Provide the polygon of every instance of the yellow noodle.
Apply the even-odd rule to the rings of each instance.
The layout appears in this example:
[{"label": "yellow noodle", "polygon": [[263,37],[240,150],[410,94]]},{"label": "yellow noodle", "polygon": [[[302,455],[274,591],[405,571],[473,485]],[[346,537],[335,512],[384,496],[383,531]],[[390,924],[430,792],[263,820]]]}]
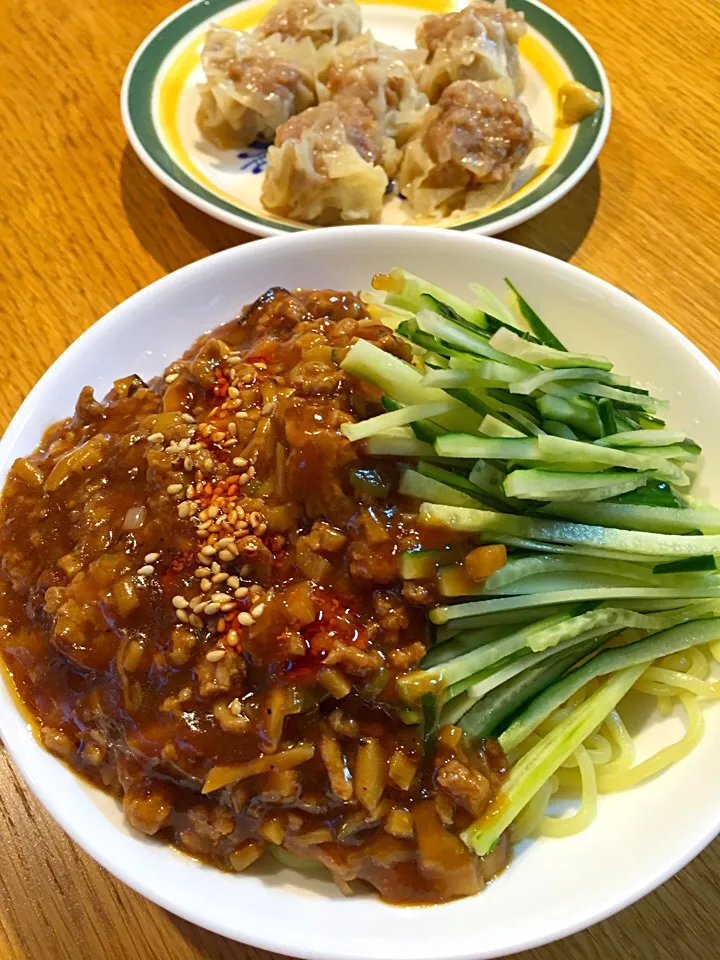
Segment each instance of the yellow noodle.
[{"label": "yellow noodle", "polygon": [[665,718],[669,716],[672,712],[674,704],[674,697],[667,695],[664,695],[657,697],[657,709],[661,716]]},{"label": "yellow noodle", "polygon": [[556,817],[544,816],[539,825],[539,831],[541,835],[555,837],[566,837],[577,833],[588,827],[596,815],[597,807],[597,799],[596,776],[595,768],[585,747],[579,746],[575,752],[575,756],[580,772],[582,790],[580,807],[576,813],[570,816]]},{"label": "yellow noodle", "polygon": [[712,655],[716,662],[720,663],[720,641],[714,641],[708,645],[710,651]]},{"label": "yellow noodle", "polygon": [[669,687],[676,687],[705,698],[715,698],[720,697],[720,681],[714,683],[703,680],[692,674],[686,674],[657,667],[650,667],[643,676],[643,680],[656,681]]},{"label": "yellow noodle", "polygon": [[516,821],[513,828],[513,838],[516,843],[536,833],[544,814],[553,792],[552,780],[548,780],[528,803]]},{"label": "yellow noodle", "polygon": [[689,754],[701,739],[704,731],[704,718],[696,696],[683,692],[678,695],[688,715],[687,729],[683,737],[675,743],[661,749],[649,758],[628,770],[622,772],[608,773],[607,769],[598,769],[597,784],[600,793],[626,789],[639,783],[658,773]]}]

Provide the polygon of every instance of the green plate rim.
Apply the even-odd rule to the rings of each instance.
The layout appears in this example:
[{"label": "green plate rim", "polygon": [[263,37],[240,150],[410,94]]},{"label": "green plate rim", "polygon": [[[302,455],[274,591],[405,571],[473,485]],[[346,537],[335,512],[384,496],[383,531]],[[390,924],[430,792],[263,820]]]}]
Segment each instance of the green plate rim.
[{"label": "green plate rim", "polygon": [[[223,11],[252,0],[198,0],[182,8],[156,28],[139,48],[128,66],[121,95],[123,118],[128,136],[140,159],[172,190],[176,185],[192,196],[184,199],[198,203],[202,210],[209,206],[224,215],[222,219],[237,226],[236,219],[252,222],[272,232],[296,232],[311,228],[266,218],[222,199],[201,185],[179,166],[166,149],[158,133],[153,114],[153,98],[156,81],[163,65],[172,51],[190,32]],[[535,0],[509,0],[509,6],[523,13],[529,25],[544,37],[563,57],[574,79],[604,93],[604,103],[599,111],[579,123],[569,149],[558,166],[543,182],[513,203],[499,210],[450,227],[455,230],[482,230],[501,221],[510,221],[504,229],[531,217],[554,202],[549,196],[569,181],[557,200],[579,180],[601,148],[609,126],[610,102],[607,80],[596,56],[584,39],[560,16]],[[536,204],[541,209],[527,213]]]}]

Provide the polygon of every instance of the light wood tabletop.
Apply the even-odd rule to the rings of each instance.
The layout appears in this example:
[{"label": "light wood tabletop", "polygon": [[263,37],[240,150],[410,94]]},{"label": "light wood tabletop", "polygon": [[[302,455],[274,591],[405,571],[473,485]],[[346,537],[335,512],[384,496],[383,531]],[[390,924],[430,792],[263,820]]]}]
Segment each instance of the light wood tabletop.
[{"label": "light wood tabletop", "polygon": [[[0,313],[5,344],[0,363],[0,424],[4,428],[32,384],[76,337],[106,311],[149,282],[193,260],[251,238],[214,221],[169,194],[144,168],[127,145],[120,119],[118,99],[124,67],[145,34],[178,6],[177,0],[2,0],[0,7],[2,186],[0,193]],[[716,103],[720,90],[717,51],[720,46],[720,7],[717,0],[696,0],[691,9],[652,0],[619,3],[615,0],[551,0],[587,37],[605,63],[613,89],[615,115],[608,142],[599,163],[561,203],[505,237],[567,259],[637,296],[689,335],[716,362],[720,362],[720,239]],[[0,960],[248,960],[271,955],[235,944],[169,915],[111,877],[62,833],[31,795],[0,745]],[[720,844],[716,843],[664,887],[621,914],[563,942],[521,954],[521,960],[639,958],[716,960],[720,953]],[[582,865],[583,882],[592,882],[592,864]]]}]

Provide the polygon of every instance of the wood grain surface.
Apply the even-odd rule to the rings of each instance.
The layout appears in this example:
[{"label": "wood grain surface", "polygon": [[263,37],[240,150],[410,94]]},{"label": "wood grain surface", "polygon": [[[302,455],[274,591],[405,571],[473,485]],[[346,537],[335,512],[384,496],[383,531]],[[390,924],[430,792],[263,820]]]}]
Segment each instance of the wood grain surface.
[{"label": "wood grain surface", "polygon": [[[125,64],[148,31],[178,6],[175,0],[0,0],[0,311],[3,346],[0,362],[0,424],[4,429],[31,385],[76,337],[107,310],[168,271],[250,238],[205,216],[169,194],[144,169],[126,144],[117,103]],[[589,39],[606,65],[613,89],[615,112],[609,140],[599,163],[564,200],[532,222],[510,232],[506,238],[572,261],[637,296],[689,335],[716,362],[720,362],[720,246],[717,99],[720,94],[720,7],[717,0],[694,0],[692,16],[669,0],[550,0]],[[0,960],[271,960],[271,955],[235,944],[169,915],[113,879],[63,834],[33,798],[0,746]],[[720,955],[720,842],[662,888],[623,913],[565,941],[519,955],[519,960],[717,959]],[[583,882],[592,882],[592,864],[583,864]]]}]

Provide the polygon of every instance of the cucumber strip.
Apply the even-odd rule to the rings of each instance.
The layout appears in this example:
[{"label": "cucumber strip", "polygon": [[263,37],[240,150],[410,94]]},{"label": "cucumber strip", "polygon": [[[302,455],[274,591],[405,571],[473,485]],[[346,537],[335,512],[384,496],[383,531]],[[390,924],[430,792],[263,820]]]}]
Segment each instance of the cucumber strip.
[{"label": "cucumber strip", "polygon": [[543,430],[547,433],[556,436],[562,437],[566,439],[576,440],[580,439],[576,433],[571,428],[568,424],[553,420],[544,419],[541,425]]},{"label": "cucumber strip", "polygon": [[555,521],[541,517],[515,516],[491,512],[429,504],[423,504],[420,509],[420,517],[424,522],[441,525],[454,530],[471,533],[500,533],[560,543],[581,544],[629,553],[649,555],[668,560],[691,556],[720,555],[720,535],[692,535],[684,536],[632,530],[627,530],[563,521]]},{"label": "cucumber strip", "polygon": [[[539,573],[512,580],[501,586],[492,589],[481,583],[474,583],[465,575],[462,566],[448,566],[438,573],[438,587],[440,595],[445,598],[510,596],[535,595],[545,592],[570,591],[591,588],[630,588],[636,586],[642,589],[659,586],[674,589],[674,594],[682,595],[675,587],[675,583],[668,583],[663,579],[660,584],[648,584],[633,578],[627,578],[617,575],[605,573],[576,571]],[[717,583],[707,584],[703,581],[688,585],[694,588],[716,587],[720,591],[720,579]]]},{"label": "cucumber strip", "polygon": [[[639,470],[649,470],[664,478],[681,485],[690,481],[681,469],[658,455],[637,454],[631,451],[599,446],[595,444],[569,440],[544,434],[536,439],[539,453],[542,459],[568,462],[589,460],[615,466]],[[438,442],[443,442],[454,435],[448,433],[445,437],[439,438]]]},{"label": "cucumber strip", "polygon": [[551,383],[544,388],[547,392],[566,399],[572,399],[574,395],[578,393],[590,396],[607,398],[615,401],[624,408],[654,411],[659,407],[667,406],[667,401],[662,401],[640,393],[622,390],[618,387],[614,387],[594,381],[578,381],[572,383],[572,389]]},{"label": "cucumber strip", "polygon": [[513,363],[512,359],[502,352],[491,347],[488,339],[479,332],[474,332],[447,319],[430,310],[424,309],[417,314],[417,322],[421,331],[468,351],[475,355],[504,363]]},{"label": "cucumber strip", "polygon": [[644,485],[652,475],[650,472],[640,473],[609,471],[598,473],[580,473],[558,472],[530,469],[528,470],[515,470],[506,477],[503,486],[506,495],[521,499],[584,502],[602,500],[630,491]]},{"label": "cucumber strip", "polygon": [[512,630],[507,624],[501,624],[480,629],[463,631],[448,641],[437,644],[431,648],[425,656],[421,664],[421,669],[427,669],[449,661],[465,654],[479,646],[494,642],[509,634]]},{"label": "cucumber strip", "polygon": [[[558,369],[542,370],[537,373],[521,379],[517,379],[511,383],[510,389],[512,393],[528,395],[549,383],[561,380],[588,380],[594,377],[597,371],[590,367],[573,367],[566,369]],[[607,374],[608,378],[613,375]]]},{"label": "cucumber strip", "polygon": [[656,659],[717,639],[720,635],[720,616],[697,620],[692,620],[636,641],[628,645],[607,650],[549,687],[523,711],[499,738],[503,749],[507,752],[514,750],[558,707],[589,681],[599,676],[633,666],[646,664]]},{"label": "cucumber strip", "polygon": [[542,344],[559,351],[568,352],[563,344],[545,324],[536,312],[522,296],[510,280],[506,276],[505,281],[511,292],[517,311],[527,324],[532,332]]},{"label": "cucumber strip", "polygon": [[469,477],[470,482],[501,504],[500,513],[509,509],[523,509],[527,507],[519,501],[511,501],[505,495],[503,485],[505,474],[500,470],[485,460],[479,459],[474,465]]},{"label": "cucumber strip", "polygon": [[481,534],[480,539],[485,542],[503,543],[508,546],[523,550],[527,550],[558,555],[569,555],[575,557],[595,557],[605,560],[619,560],[651,565],[657,562],[657,557],[649,555],[623,553],[619,551],[607,550],[602,548],[588,547],[583,544],[576,544],[570,545],[545,542],[538,540],[507,535],[499,533],[487,534]]},{"label": "cucumber strip", "polygon": [[632,561],[573,555],[530,555],[518,558],[510,557],[505,565],[486,578],[484,587],[491,592],[498,592],[504,586],[529,576],[548,573],[574,572],[578,571],[601,574],[622,576],[627,579],[642,582],[648,585],[658,584],[652,569]]},{"label": "cucumber strip", "polygon": [[456,506],[474,507],[482,502],[467,493],[411,469],[406,469],[402,474],[399,485],[399,492],[404,495],[441,504]]},{"label": "cucumber strip", "polygon": [[432,550],[407,550],[400,553],[398,563],[401,576],[405,579],[435,579],[438,568],[444,564],[449,564],[460,559],[468,547],[458,544],[445,548]]},{"label": "cucumber strip", "polygon": [[379,434],[369,438],[365,443],[367,452],[371,455],[416,458],[432,458],[436,456],[433,446],[414,437],[400,434]]},{"label": "cucumber strip", "polygon": [[718,569],[717,565],[716,558],[712,556],[700,556],[677,561],[668,562],[655,565],[653,570],[654,574],[660,574],[664,575],[674,573],[715,571]]},{"label": "cucumber strip", "polygon": [[567,424],[586,434],[592,438],[599,438],[603,436],[603,425],[596,405],[592,402],[579,396],[568,399],[548,394],[544,394],[537,399],[537,407],[544,418]]},{"label": "cucumber strip", "polygon": [[476,377],[472,371],[460,369],[449,369],[439,369],[433,370],[425,374],[422,381],[423,387],[433,387],[443,389],[450,387],[461,387],[471,383]]},{"label": "cucumber strip", "polygon": [[529,801],[562,764],[602,722],[637,681],[645,670],[645,663],[623,669],[609,679],[603,686],[576,709],[518,761],[483,815],[461,835],[465,843],[479,855],[487,854]]},{"label": "cucumber strip", "polygon": [[[447,395],[442,391],[422,387],[422,374],[413,366],[381,349],[368,341],[360,339],[353,344],[341,364],[342,369],[381,388],[385,394],[405,405],[425,403],[443,402],[447,400]],[[457,409],[462,409],[461,403],[456,402]]]},{"label": "cucumber strip", "polygon": [[414,316],[411,322],[401,322],[396,329],[396,333],[427,352],[423,358],[427,357],[428,353],[433,353],[444,358],[464,358],[468,356],[466,352],[443,342],[437,338],[419,330]]},{"label": "cucumber strip", "polygon": [[648,430],[622,431],[595,441],[599,445],[618,447],[634,447],[669,446],[682,443],[687,438],[687,434],[680,430],[662,429],[658,430]]},{"label": "cucumber strip", "polygon": [[527,341],[511,331],[503,327],[496,331],[490,339],[490,346],[494,349],[517,359],[540,366],[561,369],[572,367],[584,367],[595,368],[607,371],[612,370],[612,364],[604,357],[569,353],[541,344],[535,344]]},{"label": "cucumber strip", "polygon": [[505,385],[521,380],[526,376],[526,372],[508,364],[490,360],[482,360],[476,357],[472,357],[467,354],[463,357],[453,357],[450,362],[450,369],[464,372],[471,375],[466,382],[470,382],[474,379],[485,385],[489,383]]},{"label": "cucumber strip", "polygon": [[539,449],[537,438],[484,438],[468,434],[457,433],[438,438],[436,450],[439,455],[475,459],[510,459],[539,460],[544,458]]},{"label": "cucumber strip", "polygon": [[649,482],[646,486],[613,499],[614,502],[640,505],[645,506],[656,506],[682,509],[688,506],[687,500],[673,490],[667,482],[654,480]]},{"label": "cucumber strip", "polygon": [[617,433],[618,427],[613,402],[614,401],[604,398],[597,403],[597,407],[603,429],[603,434],[607,436]]},{"label": "cucumber strip", "polygon": [[491,414],[487,414],[484,418],[481,424],[480,429],[485,436],[495,438],[502,438],[517,437],[521,438],[526,435],[511,426],[499,420]]},{"label": "cucumber strip", "polygon": [[571,667],[606,642],[606,637],[594,638],[562,651],[554,651],[551,656],[498,687],[485,696],[462,717],[459,724],[466,734],[476,740],[484,739],[495,734],[504,722],[544,689],[557,680]]},{"label": "cucumber strip", "polygon": [[[469,287],[478,302],[480,309],[484,311],[487,320],[488,315],[493,318],[517,330],[514,316],[512,312],[506,304],[495,294],[488,288],[476,283],[470,283]],[[523,332],[518,330],[518,334]]]},{"label": "cucumber strip", "polygon": [[536,622],[540,616],[545,617],[561,613],[567,613],[572,614],[578,606],[570,603],[560,603],[545,606],[540,610],[536,608],[511,610],[468,617],[463,620],[452,621],[437,627],[435,635],[435,645],[443,645],[456,636],[477,630],[484,630],[502,625],[507,628],[504,633],[509,633],[511,627],[517,628],[521,624]]},{"label": "cucumber strip", "polygon": [[467,322],[482,327],[486,326],[484,312],[473,307],[465,301],[436,285],[401,268],[393,268],[388,276],[378,275],[373,279],[373,287],[378,283],[377,289],[388,290],[387,302],[416,313],[426,303],[421,298],[425,293],[445,305]]},{"label": "cucumber strip", "polygon": [[447,399],[437,402],[425,403],[407,406],[355,423],[341,423],[341,431],[346,438],[354,442],[365,439],[394,427],[406,425],[418,420],[427,419],[451,412],[456,408],[457,402],[448,396]]},{"label": "cucumber strip", "polygon": [[498,499],[494,495],[462,475],[429,462],[421,461],[417,466],[418,473],[461,491],[486,504],[490,509],[503,511],[509,508],[505,499]]},{"label": "cucumber strip", "polygon": [[[649,506],[621,503],[576,504],[568,503],[555,505],[542,509],[543,513],[552,513],[570,520],[602,526],[610,526],[626,530],[641,531],[660,534],[686,534],[699,529],[704,534],[720,534],[720,511],[712,508],[702,509]],[[713,550],[703,551],[711,555]]]},{"label": "cucumber strip", "polygon": [[587,634],[564,641],[556,650],[551,649],[538,653],[527,652],[508,657],[506,661],[494,665],[468,678],[448,689],[447,693],[451,698],[443,707],[440,717],[440,725],[448,723],[456,724],[467,712],[472,707],[499,686],[526,671],[550,659],[559,652],[565,655],[574,648],[585,645],[589,639],[596,640],[596,647],[603,644],[608,633],[604,630],[599,638],[597,631],[592,635]]}]

